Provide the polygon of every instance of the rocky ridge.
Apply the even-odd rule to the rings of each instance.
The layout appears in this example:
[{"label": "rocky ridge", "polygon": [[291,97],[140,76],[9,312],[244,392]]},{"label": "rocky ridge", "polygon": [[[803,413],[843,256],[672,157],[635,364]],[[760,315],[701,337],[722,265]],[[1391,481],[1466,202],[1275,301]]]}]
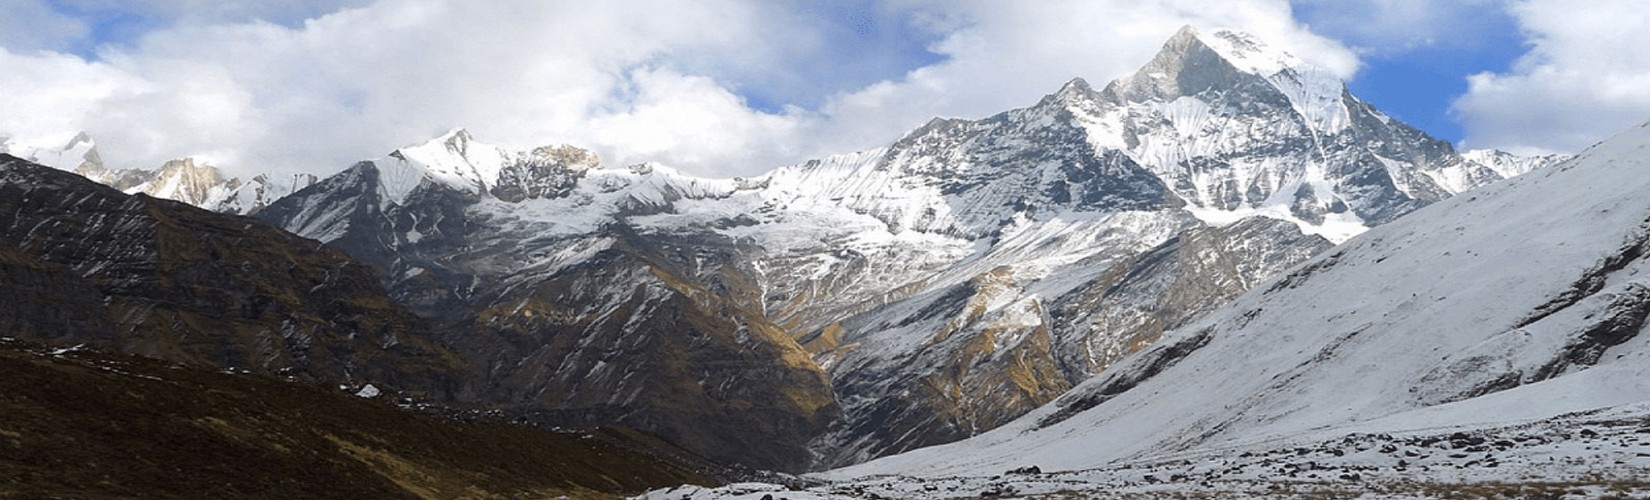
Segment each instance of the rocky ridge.
[{"label": "rocky ridge", "polygon": [[6,320],[8,335],[26,340],[74,343],[196,365],[234,369],[315,382],[355,385],[371,384],[437,399],[449,398],[456,391],[462,361],[434,342],[427,324],[390,299],[370,272],[340,252],[244,218],[210,212],[176,202],[124,193],[63,171],[0,154],[0,209],[11,216],[0,230],[0,274],[9,290],[2,302],[16,309]]}]

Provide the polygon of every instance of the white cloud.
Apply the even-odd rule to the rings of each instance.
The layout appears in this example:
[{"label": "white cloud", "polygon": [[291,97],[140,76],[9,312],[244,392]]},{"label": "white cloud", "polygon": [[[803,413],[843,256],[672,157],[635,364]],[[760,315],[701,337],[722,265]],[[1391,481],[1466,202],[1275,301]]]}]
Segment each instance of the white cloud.
[{"label": "white cloud", "polygon": [[[732,66],[774,57],[758,34],[761,4],[735,1],[696,2],[689,9],[674,2],[444,2],[421,0],[386,0],[364,8],[336,12],[293,27],[264,23],[178,25],[152,33],[131,45],[104,48],[101,62],[82,62],[68,56],[15,57],[16,78],[6,84],[0,104],[26,104],[41,114],[55,110],[56,123],[9,123],[0,131],[65,133],[44,125],[74,123],[97,136],[106,158],[138,166],[155,165],[169,157],[207,152],[232,165],[263,169],[329,171],[456,126],[468,126],[484,139],[527,146],[554,141],[618,143],[614,132],[591,129],[608,116],[638,115],[639,105],[660,106],[672,77],[702,88],[704,80],[668,71],[634,71],[641,67],[666,67],[674,59],[694,59],[702,53],[728,55],[718,61]],[[700,94],[724,99],[674,103],[727,112],[727,95]],[[56,80],[84,80],[102,92],[63,91]],[[700,125],[677,119],[667,132],[703,135]],[[623,93],[635,87],[653,101],[633,103]],[[617,147],[608,152],[618,160],[632,159],[629,151]],[[63,74],[60,67],[77,62],[79,74]],[[738,154],[730,147],[709,156]],[[635,122],[610,118],[611,123],[628,126]],[[722,130],[749,131],[747,125]],[[747,111],[752,120],[765,116]]]},{"label": "white cloud", "polygon": [[1470,147],[1492,147],[1524,152],[1575,152],[1628,127],[1650,120],[1650,52],[1642,49],[1650,46],[1650,14],[1639,0],[1595,0],[1583,6],[1563,0],[1533,0],[1514,3],[1513,12],[1532,43],[1532,48],[1505,73],[1483,73],[1470,77],[1468,93],[1455,101],[1453,109],[1466,130],[1465,144]]},{"label": "white cloud", "polygon": [[[484,140],[522,148],[560,141],[595,148],[610,162],[659,161],[701,174],[742,175],[824,154],[884,144],[934,116],[978,117],[1031,103],[1074,76],[1100,84],[1138,68],[1181,25],[1249,30],[1348,76],[1357,68],[1356,58],[1342,46],[1302,29],[1284,0],[1065,0],[1042,2],[903,0],[878,3],[872,12],[920,23],[911,31],[937,35],[931,49],[945,58],[877,82],[839,83],[830,67],[853,64],[853,54],[834,53],[833,31],[789,4],[757,0],[516,2],[512,1],[380,0],[295,23],[290,17],[314,14],[317,2],[297,2],[295,11],[253,12],[229,8],[197,14],[168,13],[170,22],[138,39],[102,47],[94,63],[59,54],[0,53],[10,73],[0,77],[0,134],[65,134],[84,128],[98,138],[106,159],[129,166],[153,166],[171,157],[201,153],[244,170],[302,170],[326,173],[460,125]],[[791,105],[759,111],[739,97],[751,85],[789,85],[804,78],[830,94],[813,110]],[[159,11],[192,0],[152,0]]]},{"label": "white cloud", "polygon": [[0,136],[38,134],[46,134],[49,141],[67,140],[86,122],[85,118],[100,108],[106,100],[131,93],[145,84],[141,79],[103,64],[89,63],[76,57],[55,53],[31,55],[16,54],[0,47],[0,81],[0,120]]},{"label": "white cloud", "polygon": [[616,112],[596,116],[587,126],[594,132],[592,145],[611,151],[624,151],[627,156],[652,159],[671,164],[700,166],[705,165],[752,165],[794,155],[798,128],[807,120],[794,115],[786,116],[761,113],[748,108],[740,97],[708,78],[682,75],[671,70],[650,68],[634,71],[628,79],[635,87],[627,107]]}]

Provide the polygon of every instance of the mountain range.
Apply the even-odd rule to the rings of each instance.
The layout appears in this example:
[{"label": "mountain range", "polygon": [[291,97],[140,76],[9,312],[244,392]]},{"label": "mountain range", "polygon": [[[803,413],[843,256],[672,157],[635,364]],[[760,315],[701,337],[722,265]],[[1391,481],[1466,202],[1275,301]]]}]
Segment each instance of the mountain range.
[{"label": "mountain range", "polygon": [[[1235,32],[1180,32],[1138,73],[1097,90],[1077,79],[1032,106],[979,120],[936,120],[884,148],[809,161],[753,178],[699,179],[653,163],[612,168],[575,146],[513,151],[479,142],[462,130],[367,161],[271,205],[256,218],[344,250],[377,269],[392,295],[427,319],[487,374],[473,397],[541,410],[570,425],[613,418],[697,447],[714,457],[786,469],[835,466],[978,434],[1037,408],[1173,327],[1214,309],[1250,286],[1360,231],[1458,192],[1542,165],[1544,160],[1482,162],[1374,110],[1327,73]],[[725,423],[775,449],[774,458],[755,461],[748,442],[717,452],[720,437],[696,436]],[[664,376],[658,367],[677,364],[687,373]]]},{"label": "mountain range", "polygon": [[0,154],[7,154],[32,162],[74,172],[90,179],[130,194],[140,193],[153,197],[177,201],[214,211],[235,214],[249,214],[260,210],[273,201],[314,183],[317,179],[316,175],[304,173],[283,175],[263,174],[246,181],[225,175],[220,169],[191,157],[185,157],[166,162],[157,169],[129,168],[110,168],[106,166],[93,138],[81,131],[64,144],[51,146],[34,146],[15,143],[9,140],[0,140]]},{"label": "mountain range", "polygon": [[[993,444],[1038,426],[1099,425],[1077,417],[1120,407],[1109,399],[1196,355],[1217,361],[1226,335],[1183,333],[1233,319],[1231,301],[1253,288],[1272,290],[1347,247],[1330,248],[1456,195],[1560,164],[1566,157],[1520,157],[1497,151],[1462,152],[1374,109],[1328,73],[1242,33],[1184,29],[1138,72],[1097,89],[1076,79],[1031,106],[976,120],[936,119],[884,147],[812,160],[751,178],[698,178],[659,164],[607,165],[586,149],[564,145],[517,150],[484,144],[462,129],[364,161],[324,179],[232,181],[200,162],[179,159],[155,171],[107,169],[86,136],[58,148],[6,147],[15,155],[80,173],[117,189],[91,189],[30,166],[7,166],[0,187],[38,194],[23,204],[42,221],[11,225],[24,276],[80,276],[60,292],[90,305],[130,290],[166,290],[175,271],[151,272],[156,263],[211,262],[198,276],[281,273],[277,290],[345,283],[353,300],[374,303],[374,336],[361,339],[331,311],[308,313],[284,291],[270,290],[276,308],[249,317],[250,326],[219,352],[161,335],[165,350],[134,341],[146,320],[125,310],[160,310],[182,299],[145,297],[85,326],[116,349],[270,371],[310,370],[318,380],[388,385],[452,403],[496,409],[523,421],[570,428],[615,425],[639,429],[717,461],[790,471],[838,467],[978,436],[957,448],[997,459],[957,466],[922,452],[844,472],[997,473],[1025,449]],[[273,240],[318,256],[237,256],[234,246],[164,244],[150,233],[181,207],[150,195],[248,217],[209,233],[222,241]],[[391,360],[383,372],[324,370],[296,362],[294,336],[267,324],[329,323],[306,339],[343,339],[326,353]],[[1144,440],[1188,431],[1165,423],[1161,431],[1106,450],[1105,460],[1142,458],[1163,444]],[[324,272],[260,269],[283,260],[301,260]],[[204,308],[215,291],[189,287],[178,294]],[[42,326],[74,319],[61,310],[25,320]],[[1247,416],[1190,430],[1255,426]],[[1081,469],[1107,463],[1072,459],[1043,466]],[[113,248],[123,241],[156,241],[157,250]],[[1192,450],[1224,435],[1217,432],[1172,449]],[[1242,409],[1299,401],[1233,400]],[[1293,337],[1258,347],[1292,353]],[[173,325],[212,324],[180,312]],[[399,365],[427,375],[408,381]],[[146,273],[109,274],[134,265]],[[1249,309],[1289,314],[1282,306]]]}]

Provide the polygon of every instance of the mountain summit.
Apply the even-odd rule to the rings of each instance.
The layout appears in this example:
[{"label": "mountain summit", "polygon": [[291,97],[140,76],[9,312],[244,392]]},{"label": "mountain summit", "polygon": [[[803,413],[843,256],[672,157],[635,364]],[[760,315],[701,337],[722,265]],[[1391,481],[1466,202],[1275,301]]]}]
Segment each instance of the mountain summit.
[{"label": "mountain summit", "polygon": [[467,130],[459,128],[421,144],[398,149],[385,158],[373,163],[381,170],[383,203],[403,203],[407,196],[426,182],[441,184],[458,190],[513,201],[565,194],[582,172],[600,166],[599,158],[589,151],[566,145],[540,147],[529,151],[514,152],[495,146],[476,142]]},{"label": "mountain summit", "polygon": [[1239,92],[1246,98],[1272,100],[1281,95],[1312,131],[1322,134],[1334,134],[1349,126],[1350,112],[1343,83],[1329,71],[1306,62],[1285,51],[1272,48],[1249,34],[1223,30],[1204,35],[1188,25],[1176,33],[1150,62],[1133,75],[1109,85],[1106,92],[1119,102],[1173,101],[1182,97],[1194,97],[1208,93]]},{"label": "mountain summit", "polygon": [[1102,150],[1117,150],[1155,175],[1201,219],[1220,225],[1246,216],[1262,215],[1294,222],[1305,231],[1338,241],[1465,189],[1504,178],[1503,172],[1462,156],[1448,144],[1389,117],[1351,95],[1333,74],[1240,32],[1218,31],[1206,35],[1188,27],[1178,31],[1152,60],[1135,73],[1094,92],[1084,92],[1086,85],[1069,85],[1039,107],[1056,106],[1084,130],[1084,140]]}]

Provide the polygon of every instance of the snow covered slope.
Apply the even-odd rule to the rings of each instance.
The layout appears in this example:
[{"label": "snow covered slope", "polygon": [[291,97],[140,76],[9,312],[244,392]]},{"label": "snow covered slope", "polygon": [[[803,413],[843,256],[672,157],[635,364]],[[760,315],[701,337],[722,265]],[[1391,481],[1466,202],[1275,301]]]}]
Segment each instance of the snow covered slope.
[{"label": "snow covered slope", "polygon": [[[1650,310],[1650,175],[1650,124],[1599,144],[1574,160],[1441,202],[1368,232],[1256,288],[1226,308],[1178,331],[1025,418],[974,439],[894,456],[827,474],[839,478],[878,474],[987,476],[1033,464],[1043,471],[1106,470],[1173,462],[1225,461],[1230,466],[1242,453],[1257,470],[1268,453],[1300,443],[1308,456],[1322,443],[1345,442],[1343,453],[1322,453],[1333,464],[1376,463],[1363,476],[1404,477],[1399,447],[1425,447],[1426,463],[1454,471],[1431,473],[1453,479],[1520,477],[1494,468],[1505,462],[1539,471],[1543,456],[1568,457],[1591,470],[1642,475],[1650,466],[1637,439],[1625,439],[1650,418],[1650,336],[1642,336]],[[1579,444],[1599,441],[1600,431],[1564,429],[1562,422],[1626,429],[1606,447]],[[1343,457],[1370,435],[1393,448],[1356,460]],[[1501,436],[1543,436],[1537,446],[1526,439],[1485,446]],[[1460,434],[1454,437],[1408,443],[1401,436]]]},{"label": "snow covered slope", "polygon": [[318,181],[318,177],[312,174],[298,173],[286,175],[266,174],[258,175],[244,182],[235,177],[224,182],[223,187],[229,189],[214,189],[208,191],[212,194],[197,206],[219,212],[242,215],[253,214],[279,199],[294,193]]}]

